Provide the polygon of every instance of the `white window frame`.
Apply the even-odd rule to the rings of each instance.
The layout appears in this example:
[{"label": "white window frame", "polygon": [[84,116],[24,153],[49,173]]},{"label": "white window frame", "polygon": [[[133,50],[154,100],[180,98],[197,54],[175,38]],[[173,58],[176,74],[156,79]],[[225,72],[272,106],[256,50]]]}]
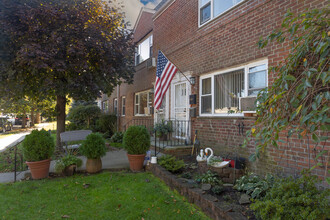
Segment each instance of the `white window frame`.
[{"label": "white window frame", "polygon": [[[134,116],[149,116],[153,115],[151,113],[151,109],[153,102],[153,100],[150,100],[150,93],[152,93],[151,90],[146,90],[144,91],[138,92],[134,94]],[[147,94],[147,106],[149,114],[144,114],[136,113],[136,106],[139,106],[140,104],[140,94],[142,94],[145,93]],[[137,96],[139,97],[138,100],[138,102],[136,102],[136,98]]]},{"label": "white window frame", "polygon": [[[122,103],[121,101],[122,105],[122,116],[125,116],[126,114],[126,96],[122,96]],[[125,99],[125,103],[124,101]]]},{"label": "white window frame", "polygon": [[[153,47],[153,36],[152,34],[150,35],[142,40],[142,41],[139,42],[136,48],[135,57],[135,66],[136,66],[142,63],[146,60],[147,60],[152,56],[152,52],[151,48]],[[141,61],[141,55],[140,57],[139,55],[141,54],[141,44],[145,42],[146,41],[148,40],[149,42],[149,57],[144,60]],[[139,57],[139,62],[137,62],[137,59],[138,55]]]},{"label": "white window frame", "polygon": [[[249,68],[256,66],[262,65],[266,65],[266,87],[268,87],[268,59],[264,59],[262,60],[253,62],[237,67],[225,69],[207,74],[201,75],[199,81],[200,85],[199,92],[199,114],[201,117],[220,116],[232,117],[235,116],[244,116],[244,114],[242,113],[215,113],[215,111],[214,106],[215,108],[214,98],[215,94],[214,93],[214,77],[221,74],[225,74],[234,71],[244,69],[244,96],[242,97],[248,97],[248,81]],[[211,78],[211,113],[202,113],[201,110],[202,84],[202,80],[207,78]],[[241,104],[239,101],[239,109],[241,109]],[[256,97],[252,95],[251,95],[249,97]],[[256,111],[251,111],[254,112]]]},{"label": "white window frame", "polygon": [[207,3],[203,5],[201,3],[202,0],[198,0],[198,27],[201,27],[205,25],[216,18],[229,11],[246,1],[247,0],[243,0],[235,5],[229,8],[223,12],[218,15],[214,17],[214,10],[213,5],[215,0],[209,0],[211,7],[210,19],[205,22],[202,25],[201,22],[201,15],[200,11],[201,13],[201,7],[202,9],[205,5],[209,4]]},{"label": "white window frame", "polygon": [[115,98],[114,97],[113,104],[114,109],[113,110],[115,115],[117,116],[118,114],[118,100],[119,99]]}]

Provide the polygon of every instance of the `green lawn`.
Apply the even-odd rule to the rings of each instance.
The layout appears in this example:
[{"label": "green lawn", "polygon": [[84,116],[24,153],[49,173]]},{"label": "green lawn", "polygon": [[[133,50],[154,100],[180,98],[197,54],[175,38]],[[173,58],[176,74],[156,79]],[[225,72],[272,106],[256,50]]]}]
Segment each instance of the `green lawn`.
[{"label": "green lawn", "polygon": [[0,218],[5,219],[61,219],[67,217],[71,219],[172,219],[208,219],[203,213],[197,210],[195,206],[187,202],[185,198],[172,191],[162,182],[150,173],[134,173],[118,172],[114,173],[108,172],[90,176],[78,175],[66,178],[60,178],[44,180],[19,182],[11,184],[0,184]]}]

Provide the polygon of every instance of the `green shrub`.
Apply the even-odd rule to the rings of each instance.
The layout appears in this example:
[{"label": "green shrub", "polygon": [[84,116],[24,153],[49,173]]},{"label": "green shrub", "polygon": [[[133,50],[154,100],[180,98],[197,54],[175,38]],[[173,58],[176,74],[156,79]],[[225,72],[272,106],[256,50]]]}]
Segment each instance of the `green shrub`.
[{"label": "green shrub", "polygon": [[82,164],[82,160],[73,155],[69,154],[67,155],[66,155],[56,162],[55,169],[55,171],[59,173],[61,172],[67,167],[71,165],[77,165],[75,166],[80,167]]},{"label": "green shrub", "polygon": [[53,139],[49,133],[43,129],[39,131],[37,130],[33,130],[30,134],[26,136],[23,142],[23,147],[22,147],[25,160],[31,162],[39,161],[51,158],[55,148],[55,144]]},{"label": "green shrub", "polygon": [[96,105],[79,105],[70,109],[67,119],[72,123],[74,123],[78,126],[82,126],[84,128],[89,128],[95,126],[97,120],[101,114],[101,112],[100,108]]},{"label": "green shrub", "polygon": [[141,154],[145,154],[146,152],[150,147],[150,136],[145,127],[141,126],[130,126],[126,131],[123,138],[123,145],[126,150],[128,154],[133,154],[137,155]]},{"label": "green shrub", "polygon": [[110,144],[112,147],[119,148],[123,148],[123,144],[121,143],[112,143]]},{"label": "green shrub", "polygon": [[155,124],[154,129],[156,131],[156,135],[159,137],[167,134],[173,131],[172,124],[172,122],[170,121],[166,121],[162,120],[162,122],[158,123]]},{"label": "green shrub", "polygon": [[264,179],[256,175],[250,174],[251,175],[246,175],[237,180],[235,186],[233,187],[239,191],[243,191],[254,199],[259,199],[265,196],[267,192],[268,191],[273,187],[274,181],[274,177],[268,173]]},{"label": "green shrub", "polygon": [[163,167],[167,170],[173,173],[177,173],[177,172],[181,171],[181,170],[185,165],[183,160],[179,160],[174,157],[174,156],[169,155],[165,155],[161,157],[158,160],[159,165]]},{"label": "green shrub", "polygon": [[224,188],[222,184],[220,184],[215,186],[214,186],[211,188],[212,192],[218,195],[222,193],[224,190]]},{"label": "green shrub", "polygon": [[273,188],[267,193],[265,197],[251,205],[251,209],[255,211],[257,216],[262,219],[325,219],[330,216],[329,198],[330,192],[329,188],[323,191],[318,190],[315,185],[318,181],[317,177],[313,176],[309,176],[305,174],[300,178],[295,180],[291,178],[280,179],[275,183]]},{"label": "green shrub", "polygon": [[106,154],[106,150],[105,141],[100,133],[90,133],[86,138],[79,149],[81,154],[85,156],[89,159],[97,159],[105,155]]},{"label": "green shrub", "polygon": [[221,180],[219,178],[217,174],[209,170],[207,172],[201,175],[196,178],[196,182],[202,183],[205,184],[212,184],[210,185],[215,186],[217,185],[222,186],[223,184]]},{"label": "green shrub", "polygon": [[103,114],[97,119],[96,124],[96,125],[94,128],[95,131],[103,133],[105,138],[109,138],[115,133],[117,125],[117,116],[112,114]]},{"label": "green shrub", "polygon": [[115,132],[113,136],[112,136],[110,140],[112,144],[113,143],[121,143],[123,142],[123,138],[124,134],[123,132]]},{"label": "green shrub", "polygon": [[66,124],[66,131],[83,130],[85,127],[83,125],[79,125],[73,122],[69,122],[71,123]]}]

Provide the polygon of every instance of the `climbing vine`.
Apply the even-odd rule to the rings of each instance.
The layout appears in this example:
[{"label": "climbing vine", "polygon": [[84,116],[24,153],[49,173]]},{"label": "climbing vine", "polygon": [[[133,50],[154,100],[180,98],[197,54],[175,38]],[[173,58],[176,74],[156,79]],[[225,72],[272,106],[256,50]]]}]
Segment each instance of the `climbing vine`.
[{"label": "climbing vine", "polygon": [[278,147],[279,142],[286,142],[279,133],[288,132],[283,136],[292,137],[295,133],[300,138],[307,136],[317,145],[324,145],[317,157],[328,152],[323,149],[328,138],[328,133],[330,128],[329,111],[330,90],[329,59],[330,30],[329,25],[329,8],[319,10],[316,9],[296,16],[290,11],[287,12],[280,28],[265,38],[261,38],[257,45],[261,48],[267,46],[269,42],[274,41],[280,44],[286,42],[290,42],[291,46],[290,52],[286,59],[278,66],[270,68],[269,72],[273,73],[277,76],[273,83],[267,88],[260,92],[257,98],[257,107],[256,112],[258,116],[255,124],[247,134],[244,145],[248,144],[253,136],[256,141],[256,153],[250,156],[250,160],[255,160],[266,147],[270,145]]}]

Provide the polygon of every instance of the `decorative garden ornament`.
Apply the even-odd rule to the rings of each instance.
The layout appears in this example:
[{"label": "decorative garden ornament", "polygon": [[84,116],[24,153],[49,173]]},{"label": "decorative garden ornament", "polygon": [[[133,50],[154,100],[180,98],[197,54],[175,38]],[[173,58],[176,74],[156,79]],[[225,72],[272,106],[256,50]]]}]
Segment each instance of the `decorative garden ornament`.
[{"label": "decorative garden ornament", "polygon": [[202,149],[201,148],[200,153],[196,158],[197,162],[202,162],[207,160],[206,154],[205,156],[204,154],[204,150]]},{"label": "decorative garden ornament", "polygon": [[[210,160],[214,155],[213,154],[213,150],[210,148],[206,148],[205,151],[207,158],[207,163],[208,165]],[[211,153],[208,157],[208,151],[212,152]]]}]

